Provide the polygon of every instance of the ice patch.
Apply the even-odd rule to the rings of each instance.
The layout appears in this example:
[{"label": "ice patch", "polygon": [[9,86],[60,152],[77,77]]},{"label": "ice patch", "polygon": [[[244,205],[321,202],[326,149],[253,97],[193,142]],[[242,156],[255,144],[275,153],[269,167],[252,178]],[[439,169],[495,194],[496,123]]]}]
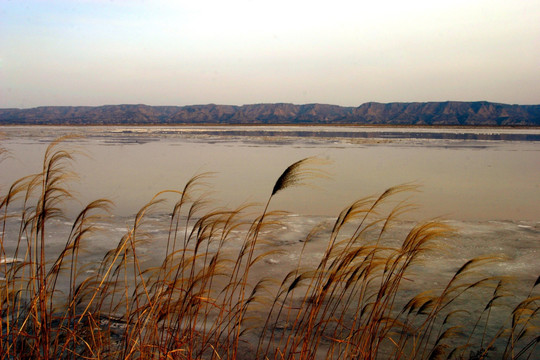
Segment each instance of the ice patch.
[{"label": "ice patch", "polygon": [[8,264],[19,263],[24,261],[24,259],[11,257],[7,257],[0,259],[0,264]]}]

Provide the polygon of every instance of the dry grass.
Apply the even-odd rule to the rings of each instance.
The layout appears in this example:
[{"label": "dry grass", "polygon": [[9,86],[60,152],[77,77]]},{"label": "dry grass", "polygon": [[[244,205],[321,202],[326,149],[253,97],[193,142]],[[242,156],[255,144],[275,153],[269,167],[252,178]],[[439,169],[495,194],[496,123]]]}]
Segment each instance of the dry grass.
[{"label": "dry grass", "polygon": [[[413,189],[407,185],[391,188],[379,196],[357,200],[339,214],[326,240],[327,246],[317,266],[306,266],[303,257],[310,252],[311,239],[320,235],[315,227],[302,244],[297,264],[282,278],[264,278],[258,270],[275,251],[266,241],[265,234],[275,226],[281,212],[268,212],[268,205],[277,193],[323,175],[315,159],[304,159],[290,166],[278,179],[262,212],[251,216],[257,208],[249,205],[234,210],[212,209],[204,194],[205,175],[194,177],[181,191],[167,190],[159,193],[136,215],[130,228],[103,257],[96,272],[85,272],[83,249],[92,241],[98,219],[106,215],[111,204],[103,199],[89,203],[75,219],[62,250],[54,255],[47,248],[50,221],[63,215],[62,203],[71,197],[67,184],[71,177],[69,166],[73,160],[72,153],[62,148],[60,140],[51,144],[45,153],[42,172],[17,180],[0,198],[0,274],[0,354],[2,359],[351,359],[483,359],[493,355],[510,359],[532,359],[538,355],[538,282],[531,284],[531,292],[512,307],[508,307],[507,279],[480,275],[482,266],[497,259],[493,257],[475,258],[464,264],[442,289],[429,289],[406,299],[403,282],[415,276],[410,270],[426,252],[437,251],[437,240],[449,236],[452,230],[443,223],[432,221],[416,225],[398,246],[388,239],[391,225],[409,207],[400,203],[389,211],[384,205],[397,194]],[[155,240],[145,232],[145,219],[166,198],[175,200],[168,222],[164,258],[146,262],[140,250],[141,245]],[[508,322],[493,329],[490,320],[493,311],[508,313]],[[462,300],[477,293],[480,306],[475,310],[465,309]],[[17,231],[7,231],[8,224],[16,224]],[[472,321],[472,326],[464,326],[464,316]]]}]

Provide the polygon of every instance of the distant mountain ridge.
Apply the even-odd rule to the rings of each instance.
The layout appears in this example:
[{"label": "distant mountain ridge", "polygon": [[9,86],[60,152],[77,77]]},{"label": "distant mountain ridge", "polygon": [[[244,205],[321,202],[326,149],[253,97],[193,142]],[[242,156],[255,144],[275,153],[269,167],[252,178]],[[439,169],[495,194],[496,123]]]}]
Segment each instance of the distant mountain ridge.
[{"label": "distant mountain ridge", "polygon": [[209,104],[205,105],[173,106],[126,105],[82,106],[48,106],[25,109],[0,109],[0,125],[18,124],[23,125],[121,125],[210,124],[312,124],[331,125],[346,124],[369,125],[423,125],[454,126],[540,126],[540,105],[511,105],[484,101],[470,102],[447,101],[441,102],[383,103],[369,102],[356,107],[347,107],[317,103],[300,105],[286,103],[256,104],[238,106]]}]

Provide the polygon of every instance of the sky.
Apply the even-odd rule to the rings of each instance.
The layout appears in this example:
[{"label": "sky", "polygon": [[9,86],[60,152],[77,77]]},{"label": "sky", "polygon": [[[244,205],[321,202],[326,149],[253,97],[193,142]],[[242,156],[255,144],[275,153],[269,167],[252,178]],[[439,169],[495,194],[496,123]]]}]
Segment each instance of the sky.
[{"label": "sky", "polygon": [[152,105],[228,104],[235,105],[284,102],[297,104],[316,103],[356,106],[369,102],[477,101],[481,100],[513,104],[540,104],[540,1],[536,0],[408,0],[347,1],[289,0],[214,0],[166,1],[78,0],[50,1],[0,0],[0,108],[25,108],[54,105],[147,104]]}]

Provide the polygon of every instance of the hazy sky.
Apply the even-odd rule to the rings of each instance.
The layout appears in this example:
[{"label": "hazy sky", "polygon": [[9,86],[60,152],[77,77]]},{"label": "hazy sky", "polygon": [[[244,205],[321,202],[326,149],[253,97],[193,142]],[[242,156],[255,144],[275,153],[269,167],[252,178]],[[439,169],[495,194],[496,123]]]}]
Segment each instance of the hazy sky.
[{"label": "hazy sky", "polygon": [[429,0],[425,1],[409,0],[332,1],[276,0],[105,1],[75,0],[53,1],[0,0],[0,107],[31,107],[45,105],[95,105],[129,103],[142,103],[152,105],[180,105],[213,103],[238,105],[264,102],[325,103],[354,106],[367,102],[470,100],[483,100],[507,103],[540,104],[540,0]]}]

